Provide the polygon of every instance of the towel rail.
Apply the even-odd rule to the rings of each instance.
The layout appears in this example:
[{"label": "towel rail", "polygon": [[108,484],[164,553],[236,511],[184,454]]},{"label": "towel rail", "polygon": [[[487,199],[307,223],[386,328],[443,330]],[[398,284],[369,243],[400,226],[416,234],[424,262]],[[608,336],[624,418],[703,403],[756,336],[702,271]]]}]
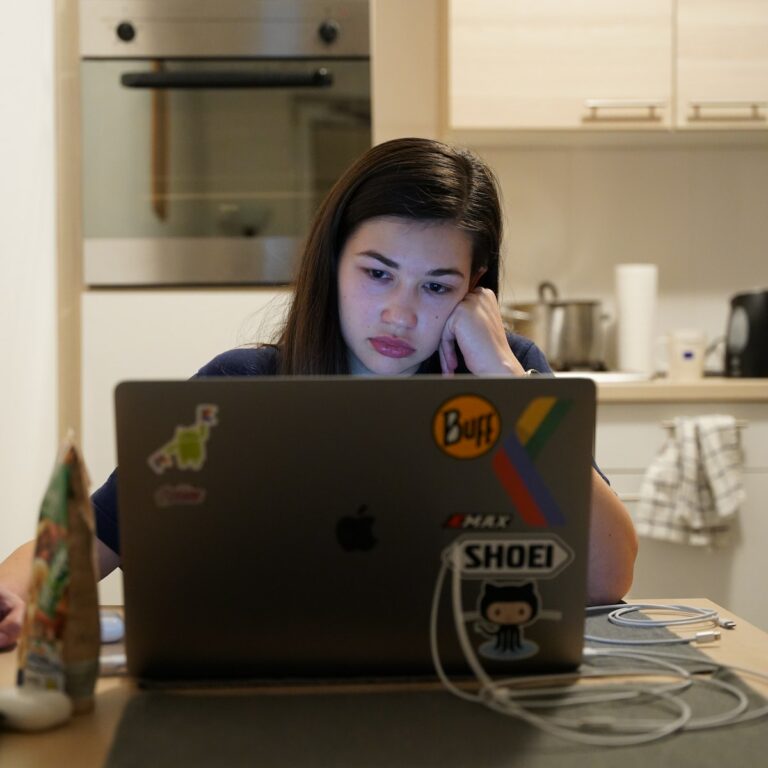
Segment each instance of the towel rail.
[{"label": "towel rail", "polygon": [[[661,421],[661,426],[667,429],[673,429],[675,426],[675,421],[671,419],[667,420]],[[748,422],[745,420],[738,419],[734,422],[736,429],[743,429],[748,426]]]}]

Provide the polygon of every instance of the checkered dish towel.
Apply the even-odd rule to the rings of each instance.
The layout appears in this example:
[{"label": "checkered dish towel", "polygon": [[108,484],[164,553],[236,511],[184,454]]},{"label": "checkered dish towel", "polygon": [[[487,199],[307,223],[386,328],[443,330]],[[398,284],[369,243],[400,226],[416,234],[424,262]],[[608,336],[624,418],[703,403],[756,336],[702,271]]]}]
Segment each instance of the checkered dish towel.
[{"label": "checkered dish towel", "polygon": [[635,521],[638,535],[697,546],[727,545],[737,512],[745,497],[741,478],[743,459],[740,436],[734,417],[726,415],[709,415],[691,418],[676,418],[669,438],[647,470],[642,483]]}]

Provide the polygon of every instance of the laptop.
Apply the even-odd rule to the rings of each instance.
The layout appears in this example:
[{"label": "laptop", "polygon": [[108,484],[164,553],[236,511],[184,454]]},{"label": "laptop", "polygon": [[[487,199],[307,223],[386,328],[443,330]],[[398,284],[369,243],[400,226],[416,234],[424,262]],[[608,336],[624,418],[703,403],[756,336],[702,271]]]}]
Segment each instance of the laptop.
[{"label": "laptop", "polygon": [[574,669],[582,655],[596,387],[588,379],[448,377],[421,376],[409,378],[311,377],[220,378],[122,382],[116,390],[119,495],[128,673],[150,684],[181,684],[200,681],[435,678],[435,659],[450,675],[468,675],[477,662],[491,675]]}]

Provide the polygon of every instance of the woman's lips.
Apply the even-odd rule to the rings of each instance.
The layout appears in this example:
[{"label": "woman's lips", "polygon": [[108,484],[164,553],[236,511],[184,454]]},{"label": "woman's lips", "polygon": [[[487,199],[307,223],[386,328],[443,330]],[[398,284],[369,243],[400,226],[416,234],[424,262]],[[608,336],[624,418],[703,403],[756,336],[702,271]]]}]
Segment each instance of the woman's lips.
[{"label": "woman's lips", "polygon": [[406,342],[400,339],[389,337],[373,337],[369,340],[373,348],[380,354],[392,358],[402,358],[407,357],[414,353],[415,349]]}]

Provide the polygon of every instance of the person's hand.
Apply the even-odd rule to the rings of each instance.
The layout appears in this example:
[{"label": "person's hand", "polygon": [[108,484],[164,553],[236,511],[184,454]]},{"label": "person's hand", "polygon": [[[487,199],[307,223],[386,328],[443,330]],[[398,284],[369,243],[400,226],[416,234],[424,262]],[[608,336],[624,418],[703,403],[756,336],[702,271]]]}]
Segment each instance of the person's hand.
[{"label": "person's hand", "polygon": [[521,365],[512,352],[507,339],[496,296],[490,289],[479,287],[468,292],[464,298],[455,308],[446,322],[440,342],[439,350],[442,372],[450,375],[456,370],[458,362],[454,344],[459,347],[469,371],[477,375],[490,374],[523,375],[524,371]]},{"label": "person's hand", "polygon": [[0,585],[0,652],[14,648],[22,629],[25,606],[24,600],[13,592]]}]

